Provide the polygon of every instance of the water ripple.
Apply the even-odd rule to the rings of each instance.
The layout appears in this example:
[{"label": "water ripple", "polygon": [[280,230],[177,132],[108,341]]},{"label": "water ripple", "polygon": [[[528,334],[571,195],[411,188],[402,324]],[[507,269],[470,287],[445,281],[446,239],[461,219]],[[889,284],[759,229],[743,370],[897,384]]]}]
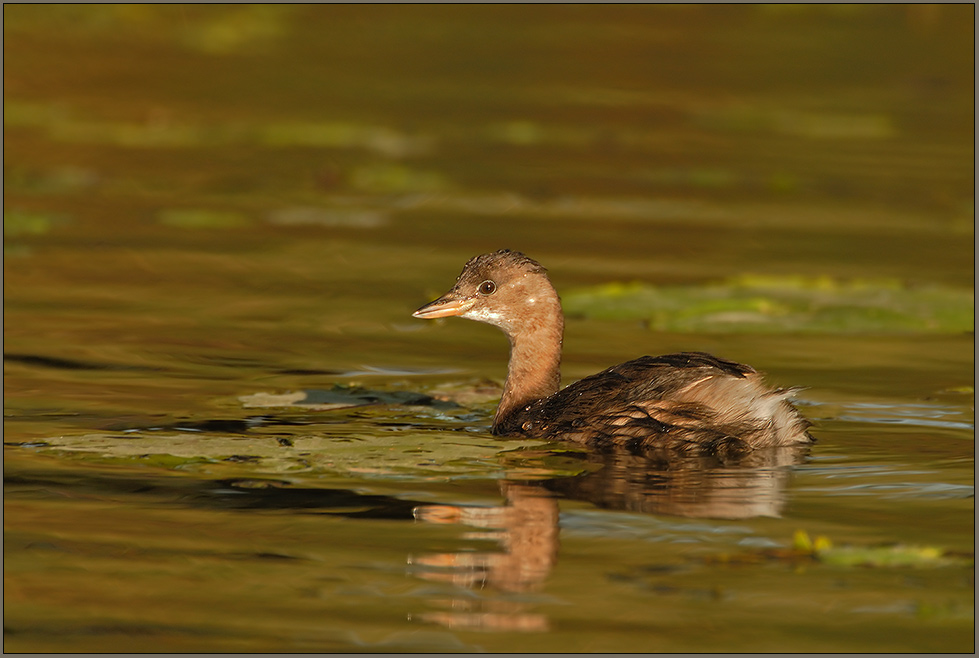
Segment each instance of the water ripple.
[{"label": "water ripple", "polygon": [[849,402],[838,405],[806,403],[804,406],[825,407],[826,415],[834,420],[880,424],[892,424],[949,429],[974,430],[974,418],[970,417],[972,409],[959,405],[944,405],[933,403],[898,403]]}]

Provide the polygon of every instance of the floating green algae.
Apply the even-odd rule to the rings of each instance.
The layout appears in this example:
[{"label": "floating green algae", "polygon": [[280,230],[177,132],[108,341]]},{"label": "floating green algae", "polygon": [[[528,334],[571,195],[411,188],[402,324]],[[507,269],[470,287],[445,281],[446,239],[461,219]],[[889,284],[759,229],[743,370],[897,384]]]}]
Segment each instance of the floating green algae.
[{"label": "floating green algae", "polygon": [[47,233],[57,226],[67,224],[67,218],[58,214],[13,209],[3,211],[3,232],[5,237],[17,237],[29,235],[42,235]]},{"label": "floating green algae", "polygon": [[823,535],[812,540],[807,532],[801,530],[796,532],[793,538],[793,548],[796,552],[808,554],[824,564],[842,567],[906,567],[929,568],[951,566],[973,566],[975,555],[958,553],[933,546],[921,545],[891,544],[867,546],[836,546]]},{"label": "floating green algae", "polygon": [[352,422],[344,425],[344,431],[332,432],[322,430],[292,434],[288,441],[278,441],[276,437],[264,434],[233,434],[199,431],[163,431],[99,432],[82,435],[50,437],[37,449],[43,453],[100,464],[131,465],[181,471],[214,472],[221,465],[256,474],[328,474],[386,479],[444,480],[464,478],[534,477],[547,470],[541,465],[503,464],[499,455],[506,450],[540,445],[539,441],[509,441],[504,444],[477,434],[451,433],[433,441],[433,431],[408,428],[379,433],[367,423]]},{"label": "floating green algae", "polygon": [[812,537],[804,530],[797,530],[793,535],[791,547],[782,548],[768,548],[732,554],[724,553],[707,558],[708,563],[736,565],[754,564],[771,561],[776,561],[800,565],[808,563],[848,569],[855,568],[906,568],[927,569],[949,567],[974,568],[974,553],[944,549],[936,546],[903,544],[899,543],[868,545],[836,545],[825,536]]},{"label": "floating green algae", "polygon": [[744,275],[713,284],[698,286],[654,286],[642,283],[614,283],[569,291],[561,297],[568,316],[613,320],[641,320],[656,330],[690,332],[777,332],[848,333],[956,333],[974,330],[974,290],[939,286],[909,286],[895,280],[882,279],[845,281],[826,277]]},{"label": "floating green algae", "polygon": [[[301,120],[243,121],[214,122],[163,113],[126,119],[91,116],[63,104],[5,100],[3,106],[4,128],[40,130],[52,142],[107,145],[124,148],[194,149],[234,145],[245,145],[275,148],[307,148],[362,149],[385,157],[398,158],[426,153],[432,148],[433,140],[430,136],[402,131],[389,126],[339,120],[305,121]],[[400,166],[365,166],[355,176],[368,177],[372,185],[403,187],[407,183],[425,188],[442,185],[441,174],[419,171]],[[23,175],[15,169],[14,176]]]}]

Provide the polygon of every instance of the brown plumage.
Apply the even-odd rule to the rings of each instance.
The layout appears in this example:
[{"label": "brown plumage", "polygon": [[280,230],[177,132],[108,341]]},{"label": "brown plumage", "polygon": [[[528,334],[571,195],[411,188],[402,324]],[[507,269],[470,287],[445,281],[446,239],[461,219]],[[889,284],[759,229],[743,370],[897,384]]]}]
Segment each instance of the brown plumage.
[{"label": "brown plumage", "polygon": [[687,454],[699,452],[737,454],[760,448],[808,444],[814,441],[807,431],[809,424],[787,401],[793,390],[770,390],[752,367],[699,352],[686,352],[655,357],[645,356],[617,365],[560,389],[560,363],[564,321],[559,298],[542,265],[516,251],[502,250],[470,259],[449,293],[415,311],[414,316],[425,319],[459,316],[499,326],[509,338],[511,346],[507,380],[493,423],[493,434],[567,440],[598,447],[621,446],[636,450],[665,450]]}]

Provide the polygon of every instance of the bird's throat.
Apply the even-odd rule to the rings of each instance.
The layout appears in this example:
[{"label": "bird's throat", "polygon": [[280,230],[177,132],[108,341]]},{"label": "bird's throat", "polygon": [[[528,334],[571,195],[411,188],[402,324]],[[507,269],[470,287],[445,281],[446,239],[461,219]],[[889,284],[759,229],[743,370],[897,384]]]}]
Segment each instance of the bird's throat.
[{"label": "bird's throat", "polygon": [[536,328],[532,331],[511,336],[511,346],[507,377],[501,401],[494,419],[494,427],[499,425],[517,410],[529,403],[552,395],[558,391],[560,386],[560,367],[563,333],[563,319],[559,315],[555,322]]}]

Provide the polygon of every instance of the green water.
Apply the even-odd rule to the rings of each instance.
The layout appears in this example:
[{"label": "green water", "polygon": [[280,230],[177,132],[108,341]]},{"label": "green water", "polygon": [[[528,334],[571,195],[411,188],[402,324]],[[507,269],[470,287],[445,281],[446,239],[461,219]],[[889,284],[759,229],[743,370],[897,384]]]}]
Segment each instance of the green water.
[{"label": "green water", "polygon": [[[910,651],[967,652],[974,650],[974,261],[973,7],[349,6],[17,6],[4,6],[4,647],[6,651],[490,651],[602,652]],[[658,465],[635,457],[590,455],[554,445],[494,438],[487,431],[506,366],[506,341],[494,328],[463,321],[418,322],[409,313],[447,289],[468,257],[506,246],[543,261],[569,306],[562,370],[566,383],[640,354],[700,349],[757,366],[774,385],[807,387],[797,397],[818,441],[808,455],[766,455],[733,469],[707,464]]]}]

